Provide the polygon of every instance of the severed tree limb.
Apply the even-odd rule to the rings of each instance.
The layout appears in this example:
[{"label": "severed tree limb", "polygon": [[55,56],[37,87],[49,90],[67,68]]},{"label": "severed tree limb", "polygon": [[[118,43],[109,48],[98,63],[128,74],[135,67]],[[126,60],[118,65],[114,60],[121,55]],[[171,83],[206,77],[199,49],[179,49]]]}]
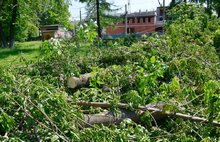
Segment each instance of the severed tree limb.
[{"label": "severed tree limb", "polygon": [[[72,77],[68,78],[67,83],[68,83],[68,87],[73,89],[74,88],[78,88],[84,86],[88,86],[90,84],[90,80],[91,76],[93,79],[97,74],[98,73],[93,74],[89,73],[87,73],[83,75],[80,75],[80,77]],[[105,73],[104,70],[103,72],[99,74],[101,76]]]},{"label": "severed tree limb", "polygon": [[71,77],[67,80],[68,86],[69,88],[73,88],[71,89],[78,87],[76,88],[83,86],[87,86],[91,83],[90,82],[89,78],[91,77],[95,77],[95,74],[91,75],[93,74],[88,73],[87,74],[81,75],[79,76],[81,77]]},{"label": "severed tree limb", "polygon": [[[86,122],[93,125],[95,124],[99,125],[103,124],[103,125],[107,126],[111,124],[119,125],[125,118],[129,118],[133,121],[137,123],[141,121],[141,117],[143,116],[143,111],[137,110],[138,111],[133,111],[126,109],[120,109],[120,111],[121,115],[117,117],[114,115],[114,111],[104,112],[97,114],[88,115],[84,114],[85,119],[85,123]],[[84,122],[83,126],[86,127],[90,127],[88,124],[87,126]]]},{"label": "severed tree limb", "polygon": [[[208,119],[200,118],[201,117],[196,117],[179,113],[171,113],[167,111],[165,112],[163,112],[163,110],[156,106],[157,103],[153,103],[153,105],[151,104],[145,107],[146,106],[141,106],[140,105],[139,110],[146,111],[148,111],[152,113],[152,115],[154,115],[155,120],[159,120],[161,117],[161,119],[166,118],[169,116],[188,120],[195,121],[202,123],[208,123]],[[86,106],[103,107],[109,107],[112,105],[109,103],[93,102],[84,102],[80,101],[75,103],[78,105]],[[128,108],[128,105],[123,103],[119,103],[118,106],[120,108]],[[213,121],[213,125],[216,126],[220,127],[220,123]],[[72,100],[68,100],[69,103]]]},{"label": "severed tree limb", "polygon": [[[96,77],[96,75],[100,76],[101,78],[106,72],[107,74],[107,70],[109,69],[107,69],[105,70],[100,73],[101,72],[97,72],[94,74],[88,73],[81,75],[79,76],[81,77],[69,77],[67,80],[68,87],[72,89],[77,88],[88,86],[90,85],[90,78],[92,78]],[[106,88],[102,91],[110,91],[109,89],[111,88]],[[131,71],[134,72],[138,70],[138,68],[137,68],[133,70]]]}]

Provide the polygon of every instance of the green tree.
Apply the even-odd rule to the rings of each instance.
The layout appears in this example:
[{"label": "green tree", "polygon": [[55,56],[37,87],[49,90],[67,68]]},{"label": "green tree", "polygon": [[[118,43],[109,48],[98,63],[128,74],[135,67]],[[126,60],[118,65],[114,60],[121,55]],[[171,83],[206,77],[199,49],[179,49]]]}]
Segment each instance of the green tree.
[{"label": "green tree", "polygon": [[[14,48],[14,47],[16,36],[22,38],[22,36],[23,36],[27,35],[28,29],[28,27],[33,27],[32,20],[33,19],[37,18],[36,17],[34,14],[35,8],[36,10],[38,6],[37,3],[41,0],[36,0],[35,3],[34,3],[29,0],[20,0],[22,1],[14,0],[4,0],[0,2],[1,11],[0,9],[0,39],[2,42],[4,47],[7,48]],[[9,41],[9,45],[8,43]]]},{"label": "green tree", "polygon": [[[70,27],[70,23],[68,21],[70,14],[68,10],[68,6],[70,5],[70,1],[68,0],[58,0],[54,1],[50,0],[35,0],[34,2],[30,0],[4,0],[0,1],[0,40],[5,48],[14,48],[15,40],[23,40],[29,37],[37,36],[39,32],[39,26],[41,25],[58,24],[63,24],[68,27]],[[9,41],[9,46],[8,44]]]},{"label": "green tree", "polygon": [[218,13],[218,19],[220,16],[220,1],[218,0],[188,0],[190,1],[184,0],[172,0],[170,4],[170,8],[171,10],[173,6],[174,7],[179,4],[183,1],[184,2],[196,3],[200,3],[201,5],[206,4],[207,4],[207,8],[205,10],[206,13],[211,16],[212,15],[212,11],[216,11],[217,15]]},{"label": "green tree", "polygon": [[203,4],[207,4],[206,13],[210,15],[212,14],[212,11],[216,11],[218,15],[218,19],[220,16],[220,1],[218,0],[190,0],[190,2],[193,2]]},{"label": "green tree", "polygon": [[170,8],[168,9],[171,9],[176,6],[182,2],[188,3],[187,2],[187,0],[172,0],[170,3]]},{"label": "green tree", "polygon": [[111,24],[113,24],[114,21],[118,21],[119,19],[118,17],[114,16],[111,15],[111,12],[115,12],[120,9],[119,8],[111,9],[111,6],[114,6],[113,3],[110,3],[105,0],[78,0],[81,2],[86,2],[87,4],[85,9],[87,10],[87,18],[90,19],[97,20],[98,30],[98,35],[101,39],[101,31],[102,27],[105,27]]},{"label": "green tree", "polygon": [[37,13],[37,17],[38,15],[40,25],[44,25],[59,24],[63,24],[68,27],[70,26],[70,23],[68,21],[70,16],[70,12],[68,11],[69,5],[72,3],[68,0],[58,0],[54,1],[48,0],[42,0],[40,4],[41,4],[41,6],[39,12]]},{"label": "green tree", "polygon": [[[110,25],[114,23],[113,22],[119,21],[119,18],[116,16],[111,15],[111,13],[115,12],[120,9],[117,7],[116,7],[113,9],[110,7],[113,6],[113,3],[109,3],[104,0],[99,3],[100,7],[99,8],[100,17],[101,17],[100,19],[100,23],[101,27],[105,27]],[[91,1],[89,4],[88,2],[85,8],[87,12],[87,19],[90,19],[97,20],[97,10],[96,3],[95,1]]]}]

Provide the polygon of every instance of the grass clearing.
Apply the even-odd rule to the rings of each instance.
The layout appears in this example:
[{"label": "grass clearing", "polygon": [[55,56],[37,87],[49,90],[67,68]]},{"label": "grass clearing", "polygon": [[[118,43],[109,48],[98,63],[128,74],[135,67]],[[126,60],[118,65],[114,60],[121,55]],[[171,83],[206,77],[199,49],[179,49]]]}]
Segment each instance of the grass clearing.
[{"label": "grass clearing", "polygon": [[[29,42],[17,42],[15,43],[15,47],[14,49],[10,49],[0,48],[0,65],[8,65],[17,66],[21,66],[25,65],[25,62],[21,61],[21,59],[25,59],[29,61],[33,61],[33,62],[37,61],[38,58],[40,54],[39,47],[42,43],[42,41],[31,41]],[[74,51],[75,52],[82,57],[86,56],[87,53],[90,52],[90,43],[80,43],[80,47],[76,49],[73,49]]]},{"label": "grass clearing", "polygon": [[30,42],[21,42],[23,43],[17,42],[15,44],[15,48],[13,49],[8,49],[0,48],[0,65],[8,65],[10,64],[14,66],[21,65],[25,65],[25,63],[20,61],[21,57],[22,57],[28,60],[36,61],[38,56],[40,55],[40,53],[38,49],[42,42],[43,41],[32,41]]}]

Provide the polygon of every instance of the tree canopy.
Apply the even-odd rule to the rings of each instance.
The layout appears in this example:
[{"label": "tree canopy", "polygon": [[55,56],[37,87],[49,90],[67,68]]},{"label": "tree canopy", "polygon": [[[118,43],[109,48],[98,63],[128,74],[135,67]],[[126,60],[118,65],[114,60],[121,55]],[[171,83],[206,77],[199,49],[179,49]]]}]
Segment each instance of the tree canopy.
[{"label": "tree canopy", "polygon": [[[42,25],[59,24],[63,24],[68,27],[71,25],[68,22],[70,14],[68,10],[69,5],[71,4],[69,0],[58,0],[54,1],[48,0],[37,0],[33,2],[34,1],[28,0],[2,0],[0,3],[0,40],[5,48],[14,48],[15,39],[16,40],[23,41],[28,38],[33,37],[35,37],[39,35],[39,26]],[[9,46],[8,44],[9,41]]]},{"label": "tree canopy", "polygon": [[[99,4],[100,6],[100,11],[99,9],[100,15],[100,21],[101,27],[105,27],[110,25],[114,22],[119,20],[119,17],[113,16],[112,13],[115,12],[121,8],[115,6],[115,9],[112,8],[110,7],[115,5],[112,3],[105,2],[107,1],[105,0],[102,1],[101,0]],[[91,1],[89,4],[88,2],[85,8],[87,12],[87,17],[85,18],[90,19],[97,20],[97,6],[95,1]]]},{"label": "tree canopy", "polygon": [[118,10],[118,8],[114,9],[111,9],[111,6],[113,6],[113,3],[110,3],[105,0],[78,0],[81,2],[85,2],[87,3],[86,7],[87,13],[87,18],[89,19],[93,19],[97,20],[98,30],[98,35],[101,39],[101,27],[105,27],[111,24],[113,24],[113,21],[115,21],[119,20],[118,17],[112,16],[110,13]]},{"label": "tree canopy", "polygon": [[205,12],[211,16],[212,15],[212,11],[216,11],[217,15],[218,13],[218,19],[220,16],[220,1],[218,0],[187,0],[189,1],[185,0],[172,0],[170,4],[171,7],[173,7],[177,5],[178,4],[183,1],[184,2],[196,3],[200,3],[201,5],[206,4],[207,4],[207,7]]}]

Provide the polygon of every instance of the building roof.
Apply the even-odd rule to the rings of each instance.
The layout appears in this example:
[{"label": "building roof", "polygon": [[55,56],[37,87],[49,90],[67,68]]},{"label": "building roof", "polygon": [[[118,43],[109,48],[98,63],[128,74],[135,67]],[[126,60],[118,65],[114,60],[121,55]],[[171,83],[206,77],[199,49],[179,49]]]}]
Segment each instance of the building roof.
[{"label": "building roof", "polygon": [[40,26],[40,28],[47,27],[53,27],[60,26],[64,26],[62,25],[42,25],[44,26]]},{"label": "building roof", "polygon": [[139,12],[131,13],[127,15],[128,18],[133,17],[139,17],[148,16],[146,17],[151,16],[156,16],[156,11],[148,11],[144,12]]},{"label": "building roof", "polygon": [[59,30],[42,30],[42,32],[52,32],[57,31]]},{"label": "building roof", "polygon": [[[144,17],[142,16],[147,17],[156,16],[156,14],[157,16],[156,11],[143,11],[145,12],[138,11],[140,12],[136,12],[127,14],[127,18],[138,17]],[[110,15],[114,16],[118,16],[119,17],[125,15],[125,13],[111,13]]]}]

